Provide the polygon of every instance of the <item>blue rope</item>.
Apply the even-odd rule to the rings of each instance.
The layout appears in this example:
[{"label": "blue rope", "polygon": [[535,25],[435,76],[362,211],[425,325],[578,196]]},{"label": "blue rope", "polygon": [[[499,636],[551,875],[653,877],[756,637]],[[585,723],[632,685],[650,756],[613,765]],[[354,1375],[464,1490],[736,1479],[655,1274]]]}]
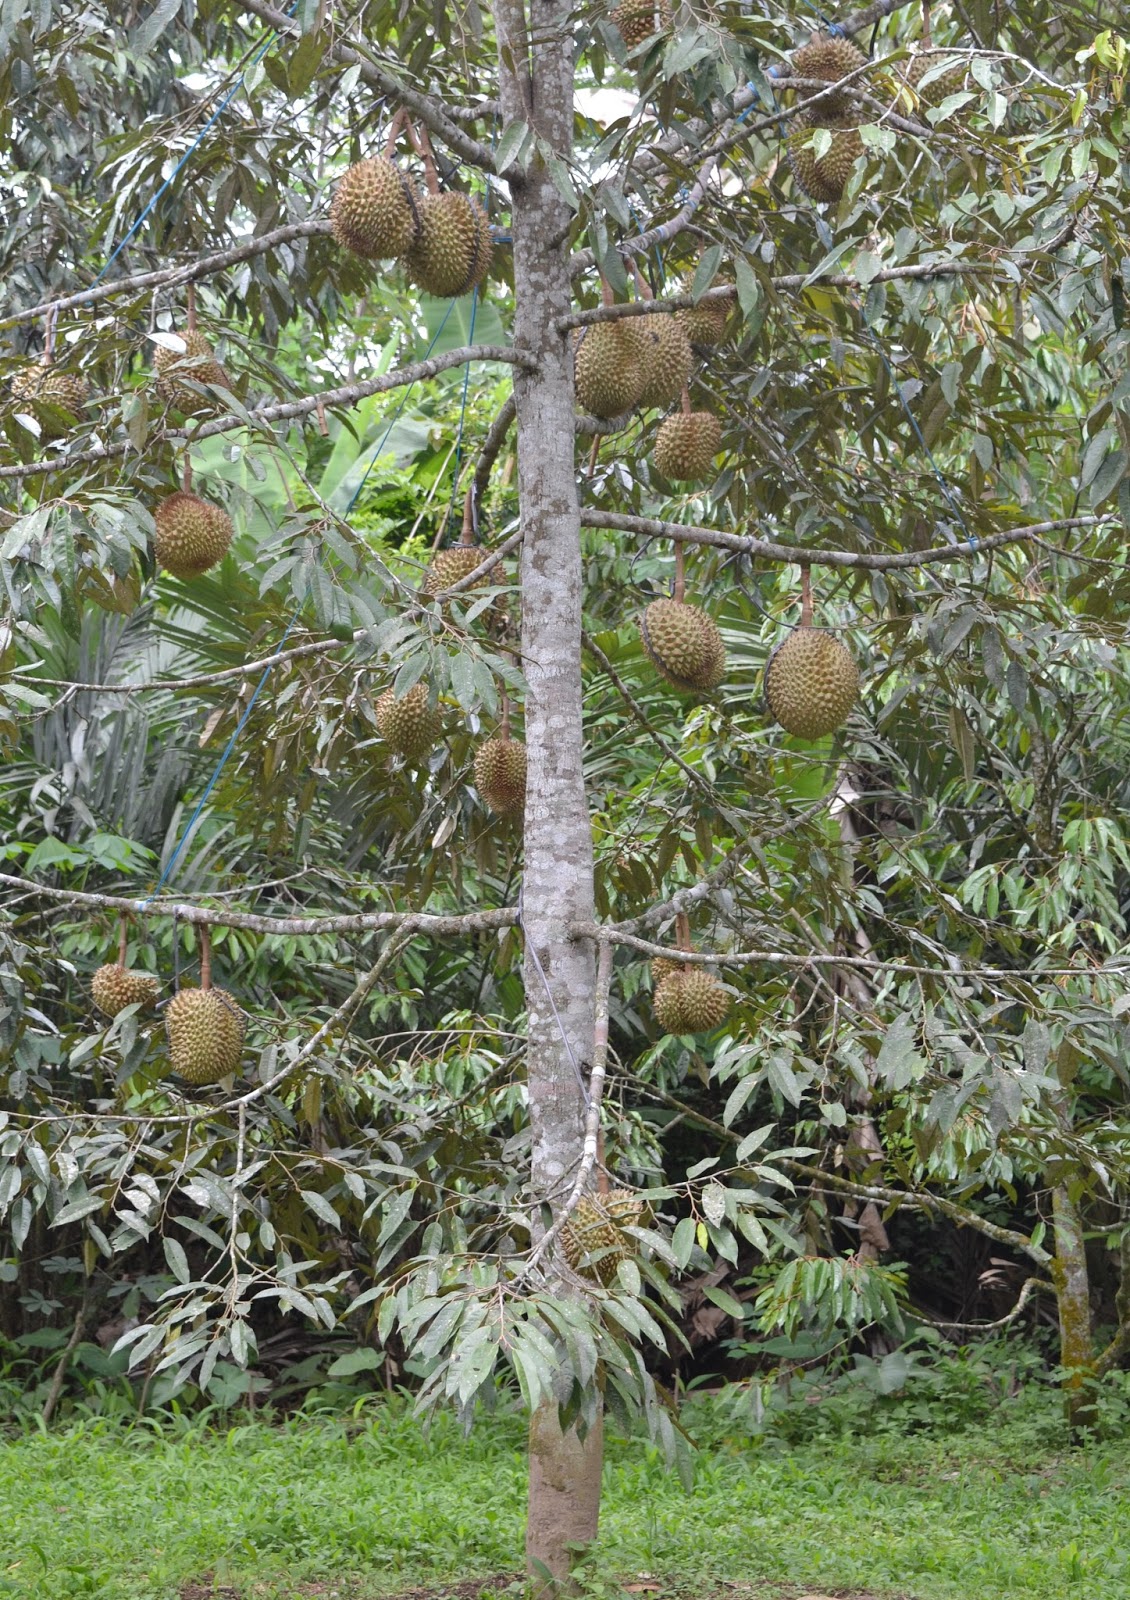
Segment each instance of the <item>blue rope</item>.
[{"label": "blue rope", "polygon": [[[246,68],[200,130],[193,142],[168,177],[153,194],[128,231],[107,259],[89,287],[97,285],[127,245],[136,235],[146,218],[163,194],[167,191],[207,134],[243,86],[246,73]],[[279,36],[273,29],[252,58],[250,66],[257,65]],[[290,16],[297,9],[298,0],[293,0],[285,15]]]}]

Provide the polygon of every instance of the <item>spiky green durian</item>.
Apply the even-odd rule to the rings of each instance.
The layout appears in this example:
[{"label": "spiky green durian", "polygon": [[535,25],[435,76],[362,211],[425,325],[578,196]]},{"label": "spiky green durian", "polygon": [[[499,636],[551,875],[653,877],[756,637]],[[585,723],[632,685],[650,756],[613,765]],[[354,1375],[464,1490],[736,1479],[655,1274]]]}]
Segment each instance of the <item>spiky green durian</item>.
[{"label": "spiky green durian", "polygon": [[154,352],[154,366],[157,376],[158,397],[187,414],[192,414],[215,406],[217,402],[207,395],[196,392],[185,380],[202,385],[213,385],[230,390],[231,382],[222,365],[216,359],[214,349],[206,337],[196,329],[187,329],[176,332],[175,337],[183,342],[183,350],[174,351],[163,346],[156,346]]},{"label": "spiky green durian", "polygon": [[721,447],[721,424],[712,412],[699,411],[690,413],[676,412],[662,422],[656,434],[653,456],[656,467],[662,475],[674,481],[703,480],[712,476],[714,460]]},{"label": "spiky green durian", "polygon": [[729,302],[717,299],[703,301],[691,308],[685,308],[676,313],[676,319],[693,346],[712,347],[720,343],[724,336],[730,309]]},{"label": "spiky green durian", "polygon": [[[837,83],[864,64],[866,57],[849,39],[814,33],[809,42],[793,52],[791,65],[793,74],[798,78]],[[823,123],[828,119],[834,119],[852,110],[852,100],[847,94],[826,94],[813,108],[813,115]],[[807,95],[813,91],[799,91]]]},{"label": "spiky green durian", "polygon": [[63,438],[80,416],[89,394],[89,385],[80,375],[59,370],[54,364],[44,360],[30,365],[14,376],[11,382],[12,396],[17,403],[31,407],[39,424],[41,437],[46,439]]},{"label": "spiky green durian", "polygon": [[155,527],[154,550],[158,563],[176,577],[187,580],[200,575],[218,563],[229,550],[234,529],[230,517],[222,508],[191,493],[177,491],[161,502],[154,514]]},{"label": "spiky green durian", "polygon": [[[425,574],[422,588],[424,593],[431,596],[441,593],[466,577],[484,560],[486,552],[480,545],[468,545],[460,543],[440,550],[435,553]],[[491,583],[496,575],[492,572],[483,576],[469,587],[473,589]]]},{"label": "spiky green durian", "polygon": [[665,976],[654,993],[653,1004],[656,1017],[665,1032],[674,1035],[686,1035],[712,1031],[724,1021],[730,1010],[731,997],[721,982],[698,965],[683,967]]},{"label": "spiky green durian", "polygon": [[818,157],[811,143],[818,130],[804,119],[798,119],[798,125],[787,141],[787,154],[796,182],[812,199],[820,203],[835,203],[840,200],[857,159],[863,154],[864,146],[857,127],[848,123],[821,123],[831,132],[831,143],[826,152]]},{"label": "spiky green durian", "polygon": [[858,696],[859,670],[849,651],[832,633],[805,625],[793,630],[770,657],[765,672],[765,694],[770,711],[778,723],[788,732],[805,739],[818,739],[837,730],[845,721]]},{"label": "spiky green durian", "polygon": [[91,983],[92,998],[97,1008],[109,1017],[115,1017],[127,1007],[134,1004],[148,1006],[154,1003],[159,993],[159,982],[150,975],[134,971],[118,963],[106,963],[94,973]]},{"label": "spiky green durian", "polygon": [[671,20],[671,10],[669,0],[622,0],[612,13],[612,19],[628,49],[632,49],[655,34],[666,30]]},{"label": "spiky green durian", "polygon": [[172,998],[166,1012],[166,1025],[171,1069],[195,1085],[210,1085],[239,1070],[246,1020],[243,1013],[230,993],[220,988],[198,989],[183,988]]},{"label": "spiky green durian", "polygon": [[407,759],[417,760],[435,745],[443,723],[439,707],[430,705],[428,685],[420,680],[397,700],[394,687],[387,689],[379,698],[376,705],[376,718],[378,729],[390,748]]},{"label": "spiky green durian", "polygon": [[386,259],[404,256],[416,243],[420,233],[419,202],[408,179],[392,161],[383,156],[360,161],[349,167],[338,182],[330,207],[330,219],[333,236],[338,244],[367,259]]},{"label": "spiky green durian", "polygon": [[631,1258],[636,1252],[636,1242],[623,1230],[640,1224],[643,1212],[642,1202],[631,1190],[619,1187],[605,1194],[583,1195],[561,1228],[560,1238],[562,1250],[570,1266],[580,1275],[609,1286],[614,1280],[620,1263]]},{"label": "spiky green durian", "polygon": [[662,598],[651,603],[641,616],[639,624],[645,651],[666,680],[686,692],[708,692],[719,684],[725,672],[725,653],[721,635],[714,621],[698,606]]},{"label": "spiky green durian", "polygon": [[[937,107],[952,94],[960,93],[966,87],[966,63],[959,59],[947,59],[935,54],[916,56],[905,68],[905,80],[924,104],[930,107]],[[938,71],[938,75],[925,84],[921,81],[927,74]]]},{"label": "spiky green durian", "polygon": [[609,419],[621,416],[637,406],[649,375],[645,362],[646,354],[641,331],[636,325],[639,319],[623,318],[619,320],[591,324],[579,330],[575,350],[575,378],[577,399],[582,408],[596,417]]},{"label": "spiky green durian", "polygon": [[479,203],[463,193],[450,191],[423,197],[418,206],[420,228],[416,242],[405,255],[405,267],[410,278],[427,293],[442,298],[458,297],[470,292],[485,276],[491,257],[489,225]]},{"label": "spiky green durian", "polygon": [[474,763],[474,781],[480,795],[492,810],[502,815],[517,815],[524,809],[527,775],[527,753],[524,744],[508,737],[498,737],[485,741],[476,752]]},{"label": "spiky green durian", "polygon": [[689,381],[693,363],[693,354],[688,336],[677,317],[669,313],[656,313],[642,319],[646,378],[638,402],[641,408],[664,407],[678,400]]}]

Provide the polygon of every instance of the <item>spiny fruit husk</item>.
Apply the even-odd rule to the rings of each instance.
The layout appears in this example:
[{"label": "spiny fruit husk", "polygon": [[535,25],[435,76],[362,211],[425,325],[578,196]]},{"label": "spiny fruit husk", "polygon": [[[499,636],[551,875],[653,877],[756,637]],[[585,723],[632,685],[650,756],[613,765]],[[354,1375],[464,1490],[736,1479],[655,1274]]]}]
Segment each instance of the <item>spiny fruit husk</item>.
[{"label": "spiny fruit husk", "polygon": [[722,341],[729,318],[729,303],[721,300],[709,300],[691,308],[686,308],[676,313],[676,319],[692,345],[712,347]]},{"label": "spiny fruit husk", "polygon": [[524,809],[527,775],[527,753],[524,744],[509,738],[498,737],[488,740],[481,745],[475,755],[473,769],[475,786],[492,811],[504,816],[518,814]]},{"label": "spiny fruit husk", "polygon": [[[425,573],[422,589],[425,594],[433,596],[447,589],[469,575],[485,559],[485,551],[481,546],[459,544],[437,551]],[[493,575],[487,573],[469,587],[473,589],[491,583]]]},{"label": "spiny fruit husk", "polygon": [[[847,76],[864,64],[866,57],[850,39],[814,34],[809,42],[793,52],[791,64],[795,77],[834,83]],[[844,94],[827,94],[813,107],[812,113],[822,124],[852,110],[851,98]],[[806,97],[813,91],[797,91]]]},{"label": "spiny fruit husk", "polygon": [[623,0],[612,13],[612,19],[627,47],[631,49],[666,28],[670,21],[671,15],[669,0]]},{"label": "spiny fruit husk", "polygon": [[200,575],[218,563],[229,550],[234,529],[230,517],[222,508],[193,494],[179,491],[164,499],[154,513],[155,527],[154,551],[159,564],[176,577],[187,580]]},{"label": "spiny fruit husk", "polygon": [[11,390],[15,401],[44,408],[37,415],[42,437],[48,439],[63,437],[80,415],[89,393],[89,386],[81,376],[59,370],[52,364],[42,361],[27,367],[12,379]]},{"label": "spiny fruit husk", "polygon": [[818,158],[811,145],[814,134],[814,127],[803,120],[787,141],[787,154],[796,181],[811,199],[820,203],[836,203],[841,199],[856,160],[863,152],[864,147],[857,127],[846,124],[821,123],[832,130],[832,142],[826,153]]},{"label": "spiny fruit husk", "polygon": [[409,278],[427,293],[442,298],[458,297],[470,292],[485,276],[491,260],[490,230],[485,214],[476,201],[462,193],[451,191],[424,197],[418,204],[420,228],[417,240],[404,259]]},{"label": "spiny fruit husk", "polygon": [[159,993],[159,982],[152,976],[132,970],[118,963],[103,964],[94,974],[91,983],[92,997],[97,1008],[107,1016],[115,1017],[128,1006],[135,1004],[147,1006],[155,1002]]},{"label": "spiny fruit husk", "polygon": [[669,313],[657,313],[643,319],[643,329],[646,371],[646,380],[638,403],[642,408],[663,407],[678,400],[689,380],[694,358],[688,335],[676,317]]},{"label": "spiny fruit husk", "polygon": [[379,157],[361,161],[349,167],[340,180],[331,201],[330,218],[333,236],[339,245],[366,259],[385,259],[403,256],[416,244],[420,233],[418,201],[406,177],[390,159]]},{"label": "spiny fruit husk", "polygon": [[170,1063],[173,1070],[194,1085],[212,1084],[237,1071],[240,1065],[246,1022],[245,1016],[230,993],[217,987],[206,990],[186,988],[180,990],[169,1003],[166,1013],[166,1025]]},{"label": "spiny fruit husk", "polygon": [[787,732],[806,739],[818,739],[841,728],[856,700],[859,686],[859,670],[849,651],[832,633],[804,625],[792,631],[770,657],[765,674],[765,696],[772,715]]},{"label": "spiny fruit husk", "polygon": [[906,81],[925,105],[932,107],[940,106],[948,96],[961,92],[965,87],[966,70],[964,61],[958,60],[945,62],[943,71],[924,86],[919,86],[926,73],[943,65],[943,59],[936,55],[916,56],[905,71]]},{"label": "spiny fruit husk", "polygon": [[714,460],[721,447],[721,425],[715,414],[705,411],[687,413],[676,412],[662,422],[657,432],[653,452],[655,466],[663,476],[672,480],[702,480],[713,476]]},{"label": "spiny fruit husk", "polygon": [[654,1013],[665,1032],[674,1035],[685,1035],[711,1031],[724,1021],[730,1010],[731,997],[721,982],[699,966],[684,967],[663,978],[653,997]]},{"label": "spiny fruit husk", "polygon": [[650,965],[653,989],[658,989],[659,985],[670,975],[681,970],[683,963],[677,958],[660,956],[652,958]]},{"label": "spiny fruit husk", "polygon": [[639,627],[645,651],[663,676],[676,687],[688,692],[706,692],[715,688],[721,681],[725,671],[725,653],[721,635],[714,621],[700,608],[694,605],[662,598],[651,603],[640,617]]},{"label": "spiny fruit husk", "polygon": [[376,718],[378,729],[388,745],[397,753],[408,759],[418,759],[434,746],[438,738],[442,722],[440,707],[430,705],[428,685],[420,680],[398,700],[392,687],[383,692],[376,703]]},{"label": "spiny fruit husk", "polygon": [[216,359],[213,347],[204,335],[194,328],[178,331],[176,336],[184,341],[185,348],[182,353],[157,345],[154,354],[154,367],[157,374],[157,391],[160,398],[186,413],[192,413],[215,406],[216,402],[206,394],[197,393],[185,380],[202,385],[214,385],[227,389],[231,389],[231,382],[222,365]]},{"label": "spiny fruit husk", "polygon": [[636,1252],[636,1243],[623,1229],[640,1224],[643,1210],[641,1200],[629,1189],[617,1188],[604,1195],[593,1194],[582,1197],[561,1228],[560,1239],[562,1250],[570,1266],[580,1275],[608,1286],[614,1281],[620,1262],[630,1259]]},{"label": "spiny fruit husk", "polygon": [[633,409],[638,403],[649,374],[645,361],[646,353],[641,330],[633,324],[640,319],[624,318],[617,321],[592,324],[580,330],[575,349],[575,376],[577,400],[584,410],[599,418],[616,418]]}]

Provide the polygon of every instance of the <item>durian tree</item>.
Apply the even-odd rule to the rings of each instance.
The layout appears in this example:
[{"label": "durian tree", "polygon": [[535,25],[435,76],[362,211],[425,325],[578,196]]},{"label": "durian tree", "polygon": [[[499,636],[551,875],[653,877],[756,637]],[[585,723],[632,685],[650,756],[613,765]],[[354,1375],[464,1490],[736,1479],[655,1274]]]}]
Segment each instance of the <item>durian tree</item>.
[{"label": "durian tree", "polygon": [[[710,1302],[732,1325],[846,1327],[909,1316],[891,1245],[908,1213],[956,1221],[1012,1255],[1015,1317],[1043,1294],[1057,1307],[1070,1419],[1084,1424],[1094,1382],[1130,1345],[1129,1271],[1107,1337],[1093,1329],[1084,1233],[1097,1216],[1126,1256],[1126,647],[1126,47],[1118,15],[874,3],[815,36],[807,7],[500,4],[493,9],[163,4],[0,9],[4,141],[1,732],[3,739],[4,1210],[9,1284],[54,1229],[80,1252],[86,1294],[160,1239],[169,1288],[131,1317],[121,1345],[173,1393],[253,1362],[267,1314],[351,1327],[407,1362],[425,1403],[487,1404],[502,1373],[530,1408],[529,1568],[556,1584],[596,1532],[605,1409],[681,1446],[652,1369],[678,1346],[679,1277],[711,1275]],[[680,1156],[680,1124],[710,1151]]]}]

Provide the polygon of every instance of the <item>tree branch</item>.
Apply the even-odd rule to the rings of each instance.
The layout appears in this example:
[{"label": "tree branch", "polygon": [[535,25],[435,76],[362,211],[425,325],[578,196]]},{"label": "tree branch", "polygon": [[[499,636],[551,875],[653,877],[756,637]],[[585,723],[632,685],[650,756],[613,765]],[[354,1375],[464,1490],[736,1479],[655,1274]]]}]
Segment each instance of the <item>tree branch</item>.
[{"label": "tree branch", "polygon": [[783,545],[774,541],[603,510],[594,506],[581,509],[581,525],[639,534],[649,538],[670,538],[703,545],[710,545],[771,561],[873,571],[914,569],[937,563],[969,559],[972,554],[1037,539],[1046,534],[1081,527],[1092,527],[1115,519],[1115,513],[1088,515],[1033,524],[981,537],[972,536],[950,544],[919,552],[907,551],[884,555]]},{"label": "tree branch", "polygon": [[381,912],[323,916],[279,917],[232,911],[222,907],[192,905],[169,899],[149,900],[57,888],[7,874],[0,874],[0,885],[32,897],[89,909],[127,913],[141,918],[178,918],[181,922],[240,928],[264,934],[298,936],[322,933],[346,934],[390,930],[438,936],[517,926],[517,907],[450,915],[416,912]]},{"label": "tree branch", "polygon": [[[449,115],[439,99],[410,87],[389,70],[340,41],[333,41],[328,52],[334,60],[345,66],[358,64],[362,79],[385,95],[412,111],[427,127],[453,151],[476,168],[489,173],[496,172],[493,156],[487,147],[465,133]],[[301,37],[298,24],[266,0],[244,0],[245,8],[271,24],[280,35]]]}]

